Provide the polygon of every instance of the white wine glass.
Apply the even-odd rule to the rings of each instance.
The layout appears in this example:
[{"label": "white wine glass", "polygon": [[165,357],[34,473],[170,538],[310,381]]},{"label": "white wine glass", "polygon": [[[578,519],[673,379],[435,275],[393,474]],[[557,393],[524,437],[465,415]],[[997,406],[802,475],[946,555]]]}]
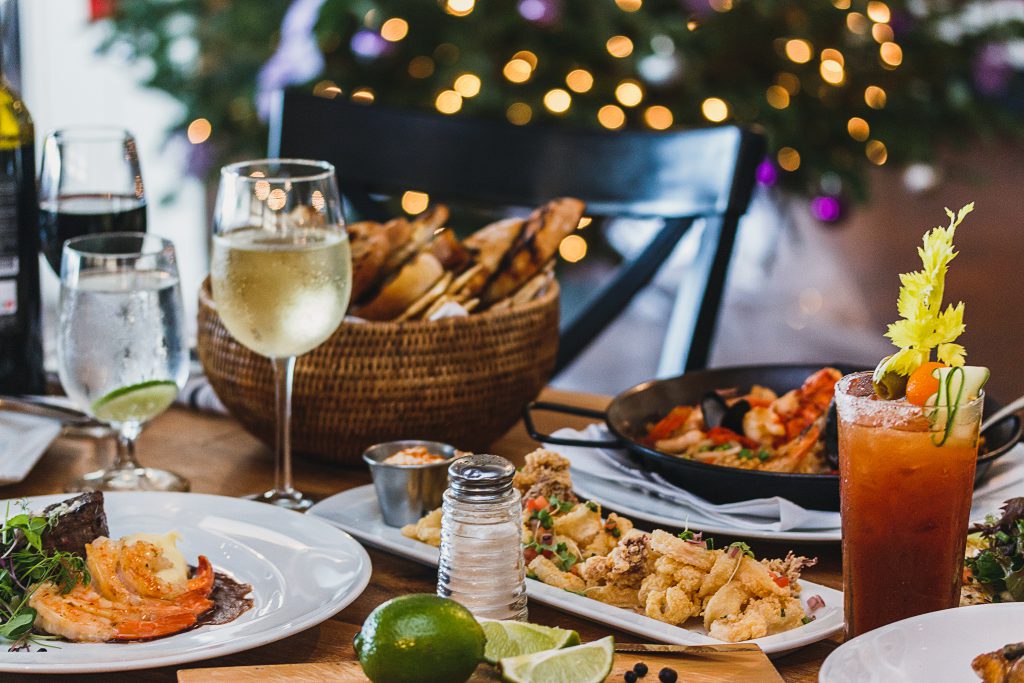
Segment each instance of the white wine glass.
[{"label": "white wine glass", "polygon": [[294,488],[292,482],[290,429],[292,380],[296,358],[325,342],[339,326],[348,306],[351,287],[351,258],[333,166],[327,162],[289,159],[266,159],[226,165],[221,172],[214,217],[215,225],[211,266],[211,288],[221,322],[240,344],[271,360],[275,382],[276,423],[274,488],[252,498],[291,509],[306,510],[313,502]]},{"label": "white wine glass", "polygon": [[69,399],[94,418],[111,426],[117,432],[117,457],[112,467],[90,473],[68,486],[68,490],[144,491],[188,491],[190,482],[173,472],[140,466],[135,457],[135,442],[146,423],[170,407],[188,377],[188,352],[184,332],[184,314],[174,246],[169,240],[139,232],[115,232],[73,238],[64,243],[61,266],[58,343],[59,377]]}]

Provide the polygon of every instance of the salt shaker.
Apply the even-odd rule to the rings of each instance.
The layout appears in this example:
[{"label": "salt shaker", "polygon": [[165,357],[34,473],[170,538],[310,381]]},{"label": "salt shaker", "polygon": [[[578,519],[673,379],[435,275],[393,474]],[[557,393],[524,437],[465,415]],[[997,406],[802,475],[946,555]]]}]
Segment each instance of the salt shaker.
[{"label": "salt shaker", "polygon": [[438,595],[451,598],[461,603],[477,617],[525,621],[527,617],[527,599],[525,585],[525,569],[522,548],[522,512],[519,492],[513,488],[514,466],[506,459],[496,455],[478,454],[456,459],[449,467],[450,486],[443,495],[440,558],[437,589]]}]

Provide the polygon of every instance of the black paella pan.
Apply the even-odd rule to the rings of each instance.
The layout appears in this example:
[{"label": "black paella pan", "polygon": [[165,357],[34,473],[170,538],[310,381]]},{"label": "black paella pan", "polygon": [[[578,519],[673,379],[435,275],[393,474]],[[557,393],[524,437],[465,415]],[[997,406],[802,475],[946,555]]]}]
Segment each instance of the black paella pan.
[{"label": "black paella pan", "polygon": [[[648,381],[633,387],[615,397],[604,412],[547,402],[533,402],[526,408],[524,419],[528,433],[537,441],[557,445],[627,449],[635,461],[680,486],[715,503],[733,502],[763,497],[781,496],[809,509],[839,510],[839,478],[837,473],[810,474],[773,472],[735,468],[689,460],[658,451],[641,443],[649,427],[680,405],[697,405],[708,392],[734,388],[745,393],[754,383],[769,387],[780,395],[801,385],[807,377],[827,365],[838,369],[844,374],[864,369],[848,364],[794,364],[732,367],[691,372],[675,378]],[[538,432],[533,423],[531,411],[551,411],[599,419],[605,422],[612,436],[608,441],[561,438]],[[1024,425],[1018,415],[1011,415],[990,427],[984,434],[985,440],[978,459],[976,484],[982,480],[993,462],[1007,452],[1021,439]],[[986,394],[984,413],[991,416],[1002,405]]]}]

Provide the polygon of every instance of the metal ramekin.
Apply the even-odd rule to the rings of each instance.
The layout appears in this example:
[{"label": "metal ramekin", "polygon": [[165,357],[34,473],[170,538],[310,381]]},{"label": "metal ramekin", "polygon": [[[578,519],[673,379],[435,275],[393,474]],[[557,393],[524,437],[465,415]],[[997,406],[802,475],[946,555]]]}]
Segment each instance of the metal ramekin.
[{"label": "metal ramekin", "polygon": [[[450,445],[438,442],[415,440],[403,440],[377,444],[365,450],[362,457],[369,466],[384,521],[387,525],[397,527],[416,522],[426,513],[441,506],[442,496],[448,485],[447,469],[453,459],[459,456],[459,451]],[[404,449],[415,446],[423,446],[431,453],[443,456],[444,460],[422,465],[393,465],[383,464],[383,460]]]}]

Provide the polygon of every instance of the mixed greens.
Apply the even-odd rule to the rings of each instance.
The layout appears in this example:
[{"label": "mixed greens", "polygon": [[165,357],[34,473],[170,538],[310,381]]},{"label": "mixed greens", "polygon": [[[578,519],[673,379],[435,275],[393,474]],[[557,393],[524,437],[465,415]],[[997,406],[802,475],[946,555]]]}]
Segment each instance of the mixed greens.
[{"label": "mixed greens", "polygon": [[985,522],[972,528],[971,545],[981,548],[975,555],[966,559],[965,564],[972,577],[986,588],[991,594],[993,602],[1024,601],[1024,496],[1008,500],[1003,507],[1001,516],[987,515]]},{"label": "mixed greens", "polygon": [[27,643],[50,638],[32,633],[36,612],[27,603],[38,585],[47,582],[53,583],[64,593],[71,591],[76,585],[90,581],[85,559],[74,553],[44,548],[44,535],[56,525],[59,510],[48,516],[32,514],[24,504],[20,504],[21,512],[12,516],[9,503],[0,530],[0,637],[12,642],[11,651],[25,647]]}]

